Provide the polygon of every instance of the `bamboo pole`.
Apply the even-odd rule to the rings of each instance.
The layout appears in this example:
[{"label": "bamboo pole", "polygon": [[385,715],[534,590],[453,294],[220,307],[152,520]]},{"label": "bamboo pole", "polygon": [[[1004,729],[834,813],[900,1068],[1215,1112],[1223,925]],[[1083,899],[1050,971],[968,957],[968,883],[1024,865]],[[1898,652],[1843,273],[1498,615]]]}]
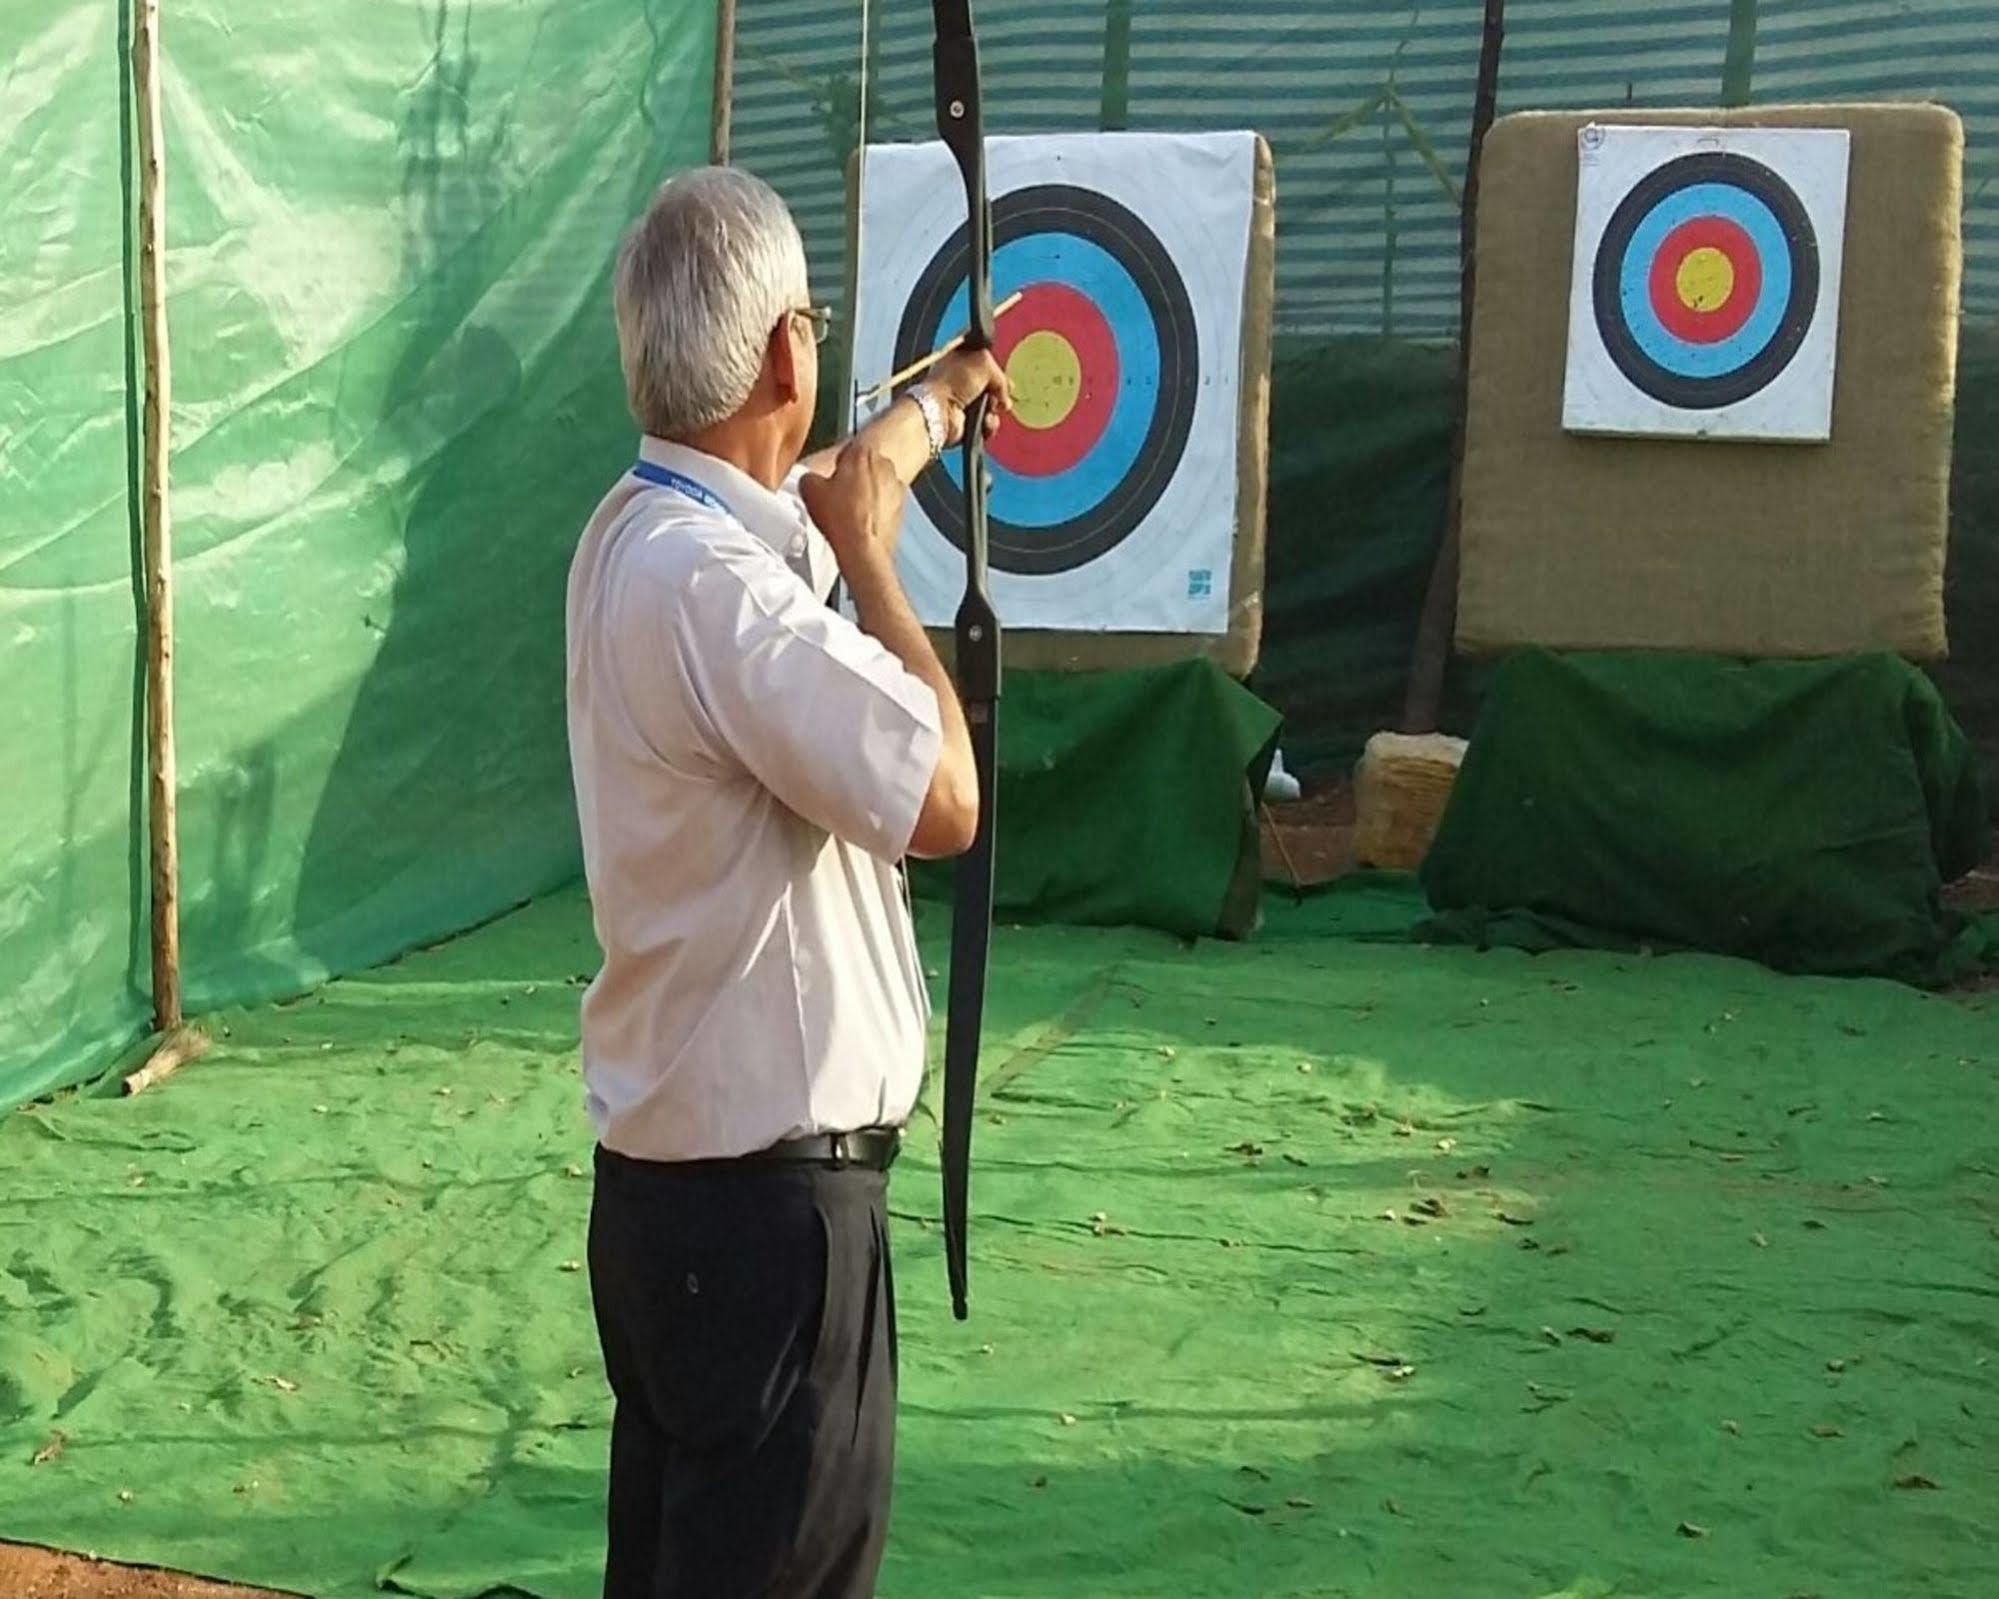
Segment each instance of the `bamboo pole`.
[{"label": "bamboo pole", "polygon": [[1730,23],[1723,70],[1721,102],[1724,107],[1746,106],[1751,98],[1758,29],[1758,0],[1731,0]]},{"label": "bamboo pole", "polygon": [[1494,120],[1504,34],[1504,0],[1485,0],[1473,117],[1461,213],[1461,305],[1456,415],[1451,443],[1444,532],[1421,612],[1404,710],[1402,730],[1413,734],[1437,729],[1455,625],[1462,516],[1462,487],[1472,325],[1476,280],[1476,235],[1481,157],[1485,138]]},{"label": "bamboo pole", "polygon": [[124,1080],[127,1094],[159,1081],[207,1047],[205,1038],[183,1026],[178,894],[179,884],[173,720],[173,633],[170,520],[168,499],[171,380],[165,285],[165,205],[163,131],[158,67],[160,0],[137,0],[132,50],[133,85],[137,104],[141,329],[144,377],[141,476],[142,564],[146,609],[145,665],[148,826],[149,833],[153,1026],[164,1039],[147,1064]]},{"label": "bamboo pole", "polygon": [[730,157],[737,0],[717,0],[717,13],[714,70],[711,109],[710,161],[715,164],[726,164]]}]

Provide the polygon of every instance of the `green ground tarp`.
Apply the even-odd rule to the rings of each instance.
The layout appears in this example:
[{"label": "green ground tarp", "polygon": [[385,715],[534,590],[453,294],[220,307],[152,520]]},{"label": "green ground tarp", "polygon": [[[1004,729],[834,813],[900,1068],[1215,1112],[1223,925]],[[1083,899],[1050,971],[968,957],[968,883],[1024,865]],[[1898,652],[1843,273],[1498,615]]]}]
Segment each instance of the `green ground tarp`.
[{"label": "green ground tarp", "polygon": [[[1719,957],[1479,954],[1391,943],[1423,910],[1411,889],[1378,879],[1297,905],[1272,900],[1261,942],[1188,946],[1160,934],[1057,928],[998,931],[975,1168],[971,1322],[947,1313],[931,1130],[920,1126],[894,1184],[905,1399],[885,1599],[1438,1599],[1654,1599],[1806,1593],[1982,1599],[1999,1589],[1999,1368],[1992,1356],[1999,1062],[1994,996],[1940,999],[1891,983],[1788,979]],[[594,960],[583,901],[574,893],[301,1002],[220,1017],[217,1054],[141,1100],[62,1100],[0,1121],[0,1535],[231,1575],[335,1599],[369,1594],[595,1596],[606,1414],[581,1261],[589,1147],[573,1060],[577,976]],[[939,956],[946,918],[923,907],[923,940]]]},{"label": "green ground tarp", "polygon": [[[1000,770],[995,910],[1003,919],[1147,927],[1188,936],[1246,936],[1253,927],[1262,873],[1254,795],[1261,794],[1279,715],[1206,660],[1156,668],[1100,674],[1010,673],[1000,707]],[[912,881],[919,892],[949,898],[953,872],[948,862],[919,865]]]},{"label": "green ground tarp", "polygon": [[[620,231],[664,173],[705,155],[715,8],[705,0],[382,0],[364,7],[184,0],[165,8],[163,85],[168,163],[184,946],[190,1009],[291,991],[471,923],[574,875],[578,864],[561,720],[561,587],[576,531],[631,446],[608,306],[608,266]],[[9,741],[0,779],[0,1108],[89,1071],[144,1024],[146,954],[130,471],[124,7],[112,0],[0,0],[0,193],[0,611],[0,671]]]},{"label": "green ground tarp", "polygon": [[1875,654],[1828,661],[1745,663],[1697,656],[1516,652],[1496,672],[1475,736],[1422,875],[1437,917],[1431,935],[1539,949],[1564,944],[1689,947],[1757,959],[1782,970],[1891,977],[1924,984],[1960,981],[1999,957],[1999,933],[1945,911],[1941,889],[1983,861],[1991,834],[1977,756],[1928,678],[1896,657]]}]

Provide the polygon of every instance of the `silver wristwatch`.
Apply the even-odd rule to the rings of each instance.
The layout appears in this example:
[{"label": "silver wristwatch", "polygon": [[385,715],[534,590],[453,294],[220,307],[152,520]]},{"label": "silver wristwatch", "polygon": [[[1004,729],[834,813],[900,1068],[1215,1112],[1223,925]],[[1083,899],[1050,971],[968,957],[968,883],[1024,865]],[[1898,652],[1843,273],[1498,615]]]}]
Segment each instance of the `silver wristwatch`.
[{"label": "silver wristwatch", "polygon": [[933,461],[940,457],[947,440],[947,430],[942,404],[927,384],[920,384],[908,390],[908,396],[916,405],[924,423],[930,455]]}]

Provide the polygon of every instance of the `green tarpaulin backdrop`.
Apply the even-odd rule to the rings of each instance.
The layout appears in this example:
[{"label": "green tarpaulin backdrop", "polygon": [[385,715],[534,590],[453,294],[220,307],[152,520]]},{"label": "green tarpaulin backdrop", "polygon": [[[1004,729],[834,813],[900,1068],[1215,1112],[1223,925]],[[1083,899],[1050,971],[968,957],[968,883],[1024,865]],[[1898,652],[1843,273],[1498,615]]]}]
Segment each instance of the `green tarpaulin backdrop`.
[{"label": "green tarpaulin backdrop", "polygon": [[[630,443],[606,298],[616,236],[666,172],[706,157],[714,8],[704,0],[381,0],[333,5],[176,0],[165,8],[163,90],[168,160],[184,949],[189,1008],[292,991],[460,928],[574,876],[578,864],[561,721],[561,595],[572,538]],[[124,6],[112,0],[0,0],[0,152],[0,656],[9,741],[0,776],[0,1107],[74,1077],[138,1034],[146,1012],[132,508]]]},{"label": "green tarpaulin backdrop", "polygon": [[[616,232],[659,176],[704,155],[715,15],[711,0],[169,0],[164,33],[175,414],[186,955],[193,1006],[294,990],[472,922],[573,874],[577,863],[560,735],[559,588],[574,529],[628,446],[604,286]],[[1280,236],[1266,656],[1252,687],[1285,714],[1293,767],[1333,769],[1394,716],[1443,505],[1459,214],[1480,5],[1251,0],[1221,15],[1202,0],[1018,0],[980,13],[991,132],[1258,126],[1279,165]],[[132,473],[129,111],[123,59],[131,0],[0,0],[0,693],[0,1107],[98,1068],[144,1027],[146,960]],[[1612,0],[1522,0],[1511,7],[1500,107],[1936,95],[1966,117],[1967,268],[1950,600],[1956,658],[1937,678],[1989,758],[1999,740],[1999,148],[1998,0],[1903,8],[1846,0],[1663,0],[1638,21]],[[859,129],[861,9],[850,0],[741,6],[735,130],[737,156],[781,186],[805,225],[821,298],[839,300],[845,162]],[[872,138],[930,136],[929,6],[876,0],[867,83]],[[1468,725],[1475,674],[1454,673],[1453,726]]]}]

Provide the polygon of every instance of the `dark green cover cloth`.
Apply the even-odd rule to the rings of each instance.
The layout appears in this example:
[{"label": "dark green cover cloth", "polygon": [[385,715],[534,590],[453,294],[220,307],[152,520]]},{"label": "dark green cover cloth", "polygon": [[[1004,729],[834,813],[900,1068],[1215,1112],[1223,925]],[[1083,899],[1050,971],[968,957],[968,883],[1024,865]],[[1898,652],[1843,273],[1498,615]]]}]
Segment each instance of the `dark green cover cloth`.
[{"label": "dark green cover cloth", "polygon": [[1543,949],[1562,946],[1690,948],[1749,957],[1785,971],[1887,976],[1929,985],[1959,980],[1999,952],[1992,927],[1947,912],[1940,890],[1980,861],[1989,830],[1976,753],[1927,676],[1895,656],[1869,655],[1818,661],[1749,663],[1705,657],[1626,653],[1564,655],[1524,650],[1500,667],[1422,879],[1436,917],[1423,931],[1431,939]]},{"label": "dark green cover cloth", "polygon": [[[1197,661],[1111,673],[1008,672],[1000,705],[996,914],[1006,920],[1151,927],[1184,936],[1245,936],[1255,924],[1261,864],[1253,795],[1260,792],[1280,723],[1279,714],[1209,661]],[[951,864],[921,863],[913,875],[917,892],[942,897],[950,894]]]}]

